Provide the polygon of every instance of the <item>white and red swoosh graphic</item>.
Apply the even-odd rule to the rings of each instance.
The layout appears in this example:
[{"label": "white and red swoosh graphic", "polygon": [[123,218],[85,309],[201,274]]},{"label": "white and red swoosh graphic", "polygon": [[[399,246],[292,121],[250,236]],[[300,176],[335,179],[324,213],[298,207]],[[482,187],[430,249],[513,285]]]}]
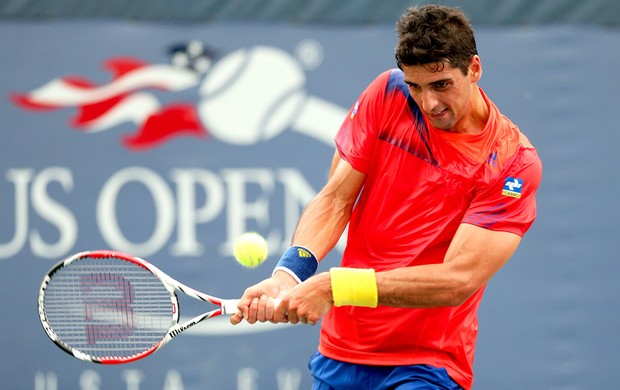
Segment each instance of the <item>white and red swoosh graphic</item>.
[{"label": "white and red swoosh graphic", "polygon": [[26,109],[39,111],[75,107],[78,111],[70,123],[74,127],[87,132],[95,132],[107,130],[122,123],[131,122],[138,126],[136,133],[123,137],[123,145],[134,150],[147,149],[153,147],[174,136],[185,135],[203,137],[208,135],[199,120],[193,103],[177,103],[162,107],[154,95],[143,90],[152,89],[174,92],[196,86],[199,81],[198,75],[190,70],[162,64],[152,65],[136,59],[125,57],[116,57],[105,62],[103,66],[113,74],[112,80],[106,84],[98,85],[79,77],[66,77],[54,79],[38,88],[25,94],[14,94],[10,97],[16,105]]}]

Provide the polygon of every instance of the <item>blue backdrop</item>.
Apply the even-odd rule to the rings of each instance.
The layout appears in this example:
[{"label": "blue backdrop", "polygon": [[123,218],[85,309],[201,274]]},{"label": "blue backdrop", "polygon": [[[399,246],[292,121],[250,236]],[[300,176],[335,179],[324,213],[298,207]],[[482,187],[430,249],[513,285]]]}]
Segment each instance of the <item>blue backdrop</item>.
[{"label": "blue backdrop", "polygon": [[[186,389],[307,389],[311,381],[305,363],[316,347],[319,327],[293,326],[230,327],[225,320],[214,320],[179,338],[150,358],[130,365],[107,367],[84,364],[59,351],[47,338],[37,320],[36,297],[43,274],[59,259],[84,249],[114,248],[140,255],[189,286],[223,297],[239,297],[247,286],[269,275],[280,252],[287,246],[302,208],[324,183],[334,149],[332,137],[350,105],[377,74],[393,65],[394,34],[391,27],[329,28],[249,24],[180,25],[97,21],[36,23],[0,22],[0,122],[2,127],[0,153],[0,290],[4,295],[0,308],[5,315],[1,343],[0,387],[4,389]],[[480,332],[476,360],[476,389],[580,389],[613,388],[617,381],[615,352],[620,346],[617,309],[618,283],[618,179],[619,113],[617,107],[620,79],[615,68],[620,56],[618,31],[584,27],[544,27],[536,28],[479,28],[477,33],[484,71],[481,85],[503,112],[519,125],[537,147],[545,168],[539,195],[539,217],[510,263],[491,281],[480,311]],[[268,237],[271,255],[265,265],[253,270],[244,269],[231,258],[231,240],[246,230],[255,230]],[[337,263],[341,251],[337,248],[320,266],[324,270]],[[186,302],[182,316],[200,312],[202,305]]]}]

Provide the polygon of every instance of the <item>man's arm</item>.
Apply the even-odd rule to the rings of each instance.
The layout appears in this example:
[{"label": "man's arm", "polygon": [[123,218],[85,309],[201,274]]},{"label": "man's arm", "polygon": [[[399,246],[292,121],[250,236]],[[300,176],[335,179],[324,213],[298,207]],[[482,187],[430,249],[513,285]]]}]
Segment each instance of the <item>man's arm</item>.
[{"label": "man's arm", "polygon": [[[336,152],[332,160],[329,179],[325,186],[307,206],[300,219],[293,238],[292,244],[302,246],[313,252],[317,259],[322,259],[336,244],[340,238],[349,220],[353,206],[356,201],[365,179],[365,175],[357,171]],[[231,323],[236,324],[245,319],[250,323],[269,321],[279,322],[286,321],[286,307],[274,320],[274,302],[267,298],[276,298],[281,297],[290,291],[297,283],[290,275],[283,271],[276,271],[272,277],[246,289],[241,299],[238,307],[241,312],[231,316]]]},{"label": "man's arm", "polygon": [[[488,281],[508,260],[519,245],[521,237],[513,233],[493,231],[468,224],[461,224],[450,246],[443,263],[400,268],[376,273],[376,279],[378,294],[378,305],[413,308],[428,308],[460,305]],[[330,272],[323,272],[296,286],[287,296],[287,305],[288,319],[293,323],[299,322],[316,323],[329,309],[333,303]]]},{"label": "man's arm", "polygon": [[336,152],[333,158],[328,183],[307,206],[301,217],[293,237],[292,244],[302,246],[311,250],[316,257],[320,260],[336,245],[349,221],[352,209],[356,201],[366,176],[362,173],[357,171]]},{"label": "man's arm", "polygon": [[378,296],[380,305],[403,307],[425,307],[456,306],[461,304],[486,283],[510,258],[520,243],[521,237],[513,233],[493,231],[469,224],[461,224],[447,252],[443,263],[403,268],[377,273]]}]

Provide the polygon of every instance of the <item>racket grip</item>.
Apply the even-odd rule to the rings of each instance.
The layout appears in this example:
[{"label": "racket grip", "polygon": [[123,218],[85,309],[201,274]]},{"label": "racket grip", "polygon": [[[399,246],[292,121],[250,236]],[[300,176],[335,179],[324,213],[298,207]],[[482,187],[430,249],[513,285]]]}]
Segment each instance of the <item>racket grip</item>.
[{"label": "racket grip", "polygon": [[238,312],[239,311],[237,307],[239,300],[235,299],[222,299],[221,302],[222,315],[232,315]]},{"label": "racket grip", "polygon": [[[240,311],[237,308],[239,301],[238,299],[223,299],[220,301],[220,305],[222,310],[222,315],[232,315]],[[277,308],[281,302],[281,298],[275,298],[274,301],[274,308]]]}]

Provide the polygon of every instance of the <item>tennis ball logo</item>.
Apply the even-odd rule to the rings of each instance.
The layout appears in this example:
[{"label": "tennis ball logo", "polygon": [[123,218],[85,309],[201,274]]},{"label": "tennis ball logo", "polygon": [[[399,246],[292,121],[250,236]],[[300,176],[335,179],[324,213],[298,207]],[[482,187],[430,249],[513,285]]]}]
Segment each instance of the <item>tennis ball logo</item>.
[{"label": "tennis ball logo", "polygon": [[275,137],[289,127],[303,106],[306,96],[304,91],[305,75],[302,68],[288,53],[272,47],[256,46],[235,51],[216,63],[202,84],[199,93],[201,100],[198,106],[199,115],[207,130],[220,140],[234,144],[248,145]]},{"label": "tennis ball logo", "polygon": [[238,237],[233,246],[233,253],[236,260],[244,266],[253,268],[261,264],[268,256],[268,245],[265,239],[257,233],[251,232],[249,233],[245,233]]}]

